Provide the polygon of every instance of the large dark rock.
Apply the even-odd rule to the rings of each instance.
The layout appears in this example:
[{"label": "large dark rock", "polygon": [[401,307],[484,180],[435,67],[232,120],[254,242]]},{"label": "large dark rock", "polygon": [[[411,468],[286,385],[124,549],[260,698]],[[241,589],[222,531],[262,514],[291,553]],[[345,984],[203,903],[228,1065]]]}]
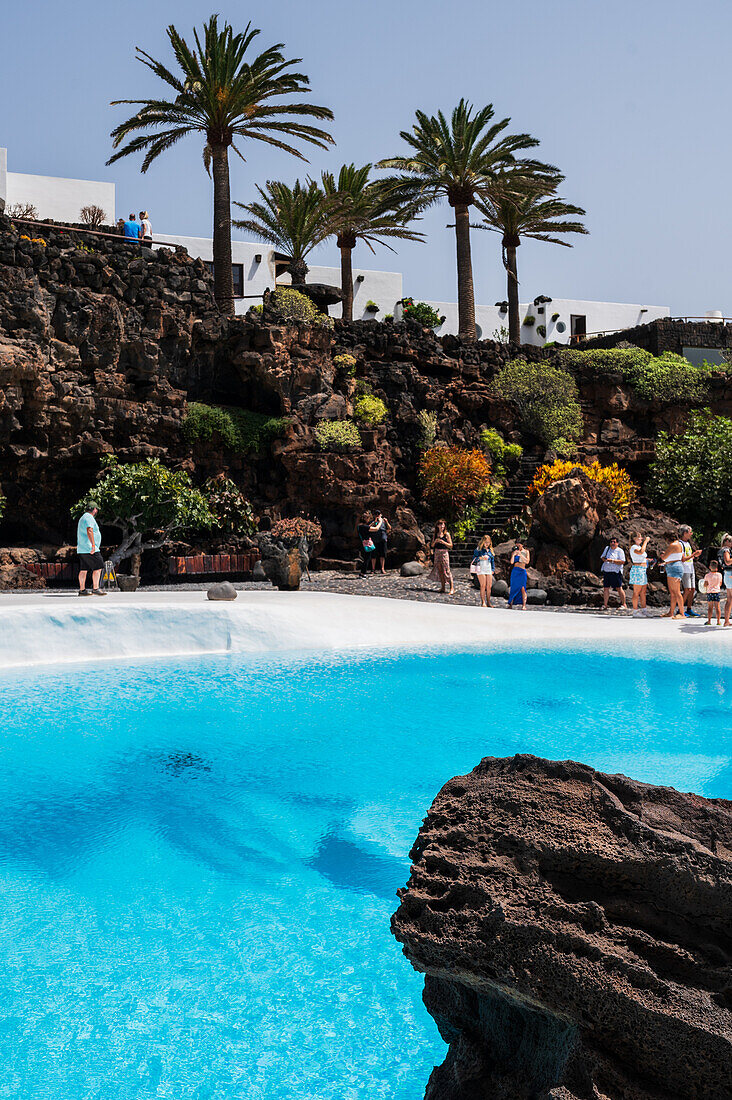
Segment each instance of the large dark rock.
[{"label": "large dark rock", "polygon": [[486,758],[468,775],[449,780],[432,804],[412,851],[412,873],[391,926],[413,966],[426,974],[424,1001],[449,1047],[445,1062],[432,1072],[425,1100],[730,1100],[732,1093],[732,804],[600,773],[582,764],[518,756],[506,759]]},{"label": "large dark rock", "polygon": [[556,543],[573,555],[589,546],[610,507],[610,493],[606,488],[591,479],[579,469],[572,469],[566,478],[556,482],[537,498],[533,506],[533,517],[545,539]]},{"label": "large dark rock", "polygon": [[261,534],[258,539],[263,571],[270,582],[280,590],[296,590],[300,588],[303,569],[307,568],[309,562],[306,539],[288,540],[287,542]]}]

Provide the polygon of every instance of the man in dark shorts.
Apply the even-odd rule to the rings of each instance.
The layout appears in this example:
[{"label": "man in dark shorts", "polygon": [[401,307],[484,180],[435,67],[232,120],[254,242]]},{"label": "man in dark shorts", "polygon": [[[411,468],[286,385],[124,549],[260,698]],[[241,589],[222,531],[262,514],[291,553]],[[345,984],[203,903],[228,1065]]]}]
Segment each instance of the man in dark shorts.
[{"label": "man in dark shorts", "polygon": [[610,592],[616,590],[621,600],[621,610],[628,611],[623,585],[623,568],[626,560],[624,551],[619,547],[619,541],[616,537],[611,539],[601,556],[602,565],[601,569],[603,580],[603,608],[607,611]]},{"label": "man in dark shorts", "polygon": [[[100,550],[101,540],[100,531],[95,518],[99,508],[96,503],[90,502],[86,510],[79,520],[77,528],[77,550],[80,560],[79,583],[79,596],[91,595],[106,596],[107,593],[100,589],[100,580],[104,562]],[[87,590],[86,581],[88,571],[92,573],[92,591]]]}]

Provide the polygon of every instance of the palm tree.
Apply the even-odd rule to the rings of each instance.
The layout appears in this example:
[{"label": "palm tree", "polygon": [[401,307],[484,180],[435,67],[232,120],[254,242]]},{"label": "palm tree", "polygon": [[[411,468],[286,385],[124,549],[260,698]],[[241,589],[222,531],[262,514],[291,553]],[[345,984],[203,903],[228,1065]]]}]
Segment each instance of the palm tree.
[{"label": "palm tree", "polygon": [[557,238],[556,234],[573,233],[584,234],[588,232],[581,221],[565,220],[572,217],[585,217],[585,211],[581,208],[567,203],[555,195],[556,188],[565,180],[559,173],[526,173],[520,168],[502,174],[476,204],[485,221],[476,227],[500,233],[502,237],[502,256],[507,275],[509,341],[520,343],[519,288],[517,272],[517,249],[525,237],[571,247],[571,242]]},{"label": "palm tree", "polygon": [[195,49],[191,49],[172,24],[166,29],[179,71],[175,73],[138,48],[137,58],[176,93],[172,100],[118,100],[112,104],[134,104],[138,109],[134,115],[111,131],[115,149],[131,135],[138,134],[108,160],[109,165],[124,156],[145,150],[141,171],[146,172],[154,159],[192,131],[205,134],[204,163],[209,175],[213,166],[214,206],[213,232],[214,292],[221,311],[233,314],[233,283],[231,265],[231,222],[228,147],[245,160],[236,142],[237,138],[264,142],[305,160],[301,152],[278,134],[324,148],[334,140],[323,129],[297,121],[295,115],[329,120],[334,117],[330,109],[299,101],[282,103],[281,98],[309,92],[309,77],[292,69],[301,59],[286,60],[282,52],[284,44],[276,44],[250,60],[244,59],[252,42],[260,32],[248,24],[243,33],[235,34],[227,22],[220,30],[217,16],[212,15],[204,26],[203,43],[194,29]]},{"label": "palm tree", "polygon": [[406,228],[407,224],[416,214],[415,208],[395,200],[382,181],[369,181],[371,163],[360,167],[350,164],[341,166],[337,180],[332,173],[322,173],[323,190],[328,201],[328,214],[331,228],[341,255],[341,289],[344,295],[342,317],[347,320],[353,320],[353,288],[352,253],[359,240],[364,241],[374,253],[373,243],[379,243],[393,251],[385,238],[393,238],[424,241],[424,235]]},{"label": "palm tree", "polygon": [[[538,144],[536,139],[527,134],[503,135],[511,119],[493,122],[494,112],[491,104],[474,114],[472,105],[462,98],[448,122],[441,111],[431,117],[421,111],[416,112],[416,123],[411,131],[402,131],[400,137],[411,147],[411,154],[382,160],[377,167],[398,171],[399,175],[386,181],[394,195],[425,208],[445,199],[455,211],[458,293],[459,335],[473,341],[476,335],[474,294],[471,255],[469,209],[484,192],[498,173],[516,162],[515,154]],[[536,162],[519,161],[527,166]]]},{"label": "palm tree", "polygon": [[232,224],[238,228],[246,230],[287,255],[293,284],[304,283],[308,270],[305,258],[311,250],[332,234],[329,227],[325,197],[317,183],[309,179],[304,186],[298,179],[292,187],[278,181],[268,181],[265,189],[256,187],[261,200],[246,204],[236,202],[235,205],[248,212],[250,218],[234,220]]}]

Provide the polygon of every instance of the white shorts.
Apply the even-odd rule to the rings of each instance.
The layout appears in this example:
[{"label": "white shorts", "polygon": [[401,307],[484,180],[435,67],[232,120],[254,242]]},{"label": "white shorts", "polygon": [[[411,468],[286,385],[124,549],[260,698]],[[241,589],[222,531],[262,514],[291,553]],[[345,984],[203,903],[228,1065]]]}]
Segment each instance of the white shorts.
[{"label": "white shorts", "polygon": [[695,573],[685,571],[683,574],[681,579],[682,587],[687,590],[696,588],[696,580]]},{"label": "white shorts", "polygon": [[477,564],[476,573],[478,575],[493,575],[493,569],[490,562],[481,559]]}]

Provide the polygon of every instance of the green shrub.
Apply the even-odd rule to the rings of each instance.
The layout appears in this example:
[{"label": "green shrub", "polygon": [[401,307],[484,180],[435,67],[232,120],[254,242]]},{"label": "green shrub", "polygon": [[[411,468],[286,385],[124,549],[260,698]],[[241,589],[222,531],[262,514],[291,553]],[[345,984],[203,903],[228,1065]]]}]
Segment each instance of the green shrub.
[{"label": "green shrub", "polygon": [[558,457],[566,459],[572,458],[577,452],[577,448],[576,444],[560,436],[553,442],[552,446]]},{"label": "green shrub", "polygon": [[512,466],[518,465],[523,455],[523,447],[517,443],[510,443],[505,445],[503,456],[504,461]]},{"label": "green shrub", "polygon": [[421,449],[427,449],[433,446],[435,442],[437,434],[437,414],[433,411],[421,410],[418,415],[418,421],[420,430],[419,441],[419,445]]},{"label": "green shrub", "polygon": [[571,368],[587,370],[601,377],[611,378],[619,376],[632,385],[640,397],[665,403],[676,403],[697,404],[707,400],[709,377],[713,369],[706,363],[696,366],[683,357],[671,352],[665,352],[656,358],[642,348],[619,348],[615,349],[591,349],[587,351],[568,349],[562,352],[562,362]]},{"label": "green shrub", "polygon": [[576,439],[582,434],[583,424],[576,383],[573,378],[566,370],[543,363],[530,363],[523,358],[509,361],[498,373],[493,384],[493,391],[497,397],[509,403],[516,409],[522,429],[549,446],[559,438]]},{"label": "green shrub", "polygon": [[3,493],[0,490],[0,519],[2,519],[5,509],[7,501]]},{"label": "green shrub", "polygon": [[546,328],[545,324],[540,324],[536,326],[536,331],[539,336],[543,338],[546,336]]},{"label": "green shrub", "polygon": [[209,441],[217,433],[225,449],[240,454],[265,452],[271,440],[282,434],[288,422],[288,418],[270,416],[252,411],[230,407],[214,406],[194,402],[190,404],[182,428],[183,433],[188,442]]},{"label": "green shrub", "polygon": [[269,297],[267,304],[266,312],[276,318],[283,321],[294,321],[313,322],[319,317],[319,312],[310,298],[298,291],[287,287],[281,287],[274,291]]},{"label": "green shrub", "polygon": [[494,510],[502,496],[502,490],[497,486],[489,486],[482,494],[477,504],[467,506],[458,520],[454,523],[453,533],[456,540],[461,541],[466,539],[479,520]]},{"label": "green shrub", "polygon": [[714,415],[707,409],[692,413],[682,434],[660,433],[657,442],[655,459],[651,466],[647,492],[652,501],[703,533],[708,539],[721,528],[732,531],[732,418]]},{"label": "green shrub", "polygon": [[333,360],[335,366],[345,373],[347,376],[352,377],[355,375],[357,361],[356,357],[348,353],[342,353],[335,356]]},{"label": "green shrub", "polygon": [[444,320],[434,308],[425,302],[416,302],[411,298],[403,298],[402,303],[404,317],[413,320],[426,327],[433,328],[437,328],[442,324]]},{"label": "green shrub", "polygon": [[395,319],[394,318],[393,314],[389,313],[388,313],[384,315],[383,320],[385,322],[391,322]]},{"label": "green shrub", "polygon": [[535,317],[529,314],[525,317],[523,321],[523,325],[529,327],[533,326],[535,323]]},{"label": "green shrub", "polygon": [[370,426],[374,426],[380,424],[386,418],[388,411],[386,404],[379,398],[372,395],[366,394],[358,399],[354,405],[354,416],[356,420]]},{"label": "green shrub", "polygon": [[352,420],[321,420],[314,429],[315,440],[321,450],[343,451],[353,447],[361,447],[361,439],[358,428]]},{"label": "green shrub", "polygon": [[482,431],[480,436],[483,447],[496,459],[500,461],[502,459],[506,445],[500,433],[496,429],[488,428]]},{"label": "green shrub", "polygon": [[238,487],[231,479],[222,476],[208,479],[203,487],[204,494],[215,517],[212,527],[226,534],[253,534],[256,530],[256,523],[251,504]]},{"label": "green shrub", "polygon": [[379,312],[380,308],[376,302],[370,299],[367,302],[365,307],[366,311],[374,313]]}]

